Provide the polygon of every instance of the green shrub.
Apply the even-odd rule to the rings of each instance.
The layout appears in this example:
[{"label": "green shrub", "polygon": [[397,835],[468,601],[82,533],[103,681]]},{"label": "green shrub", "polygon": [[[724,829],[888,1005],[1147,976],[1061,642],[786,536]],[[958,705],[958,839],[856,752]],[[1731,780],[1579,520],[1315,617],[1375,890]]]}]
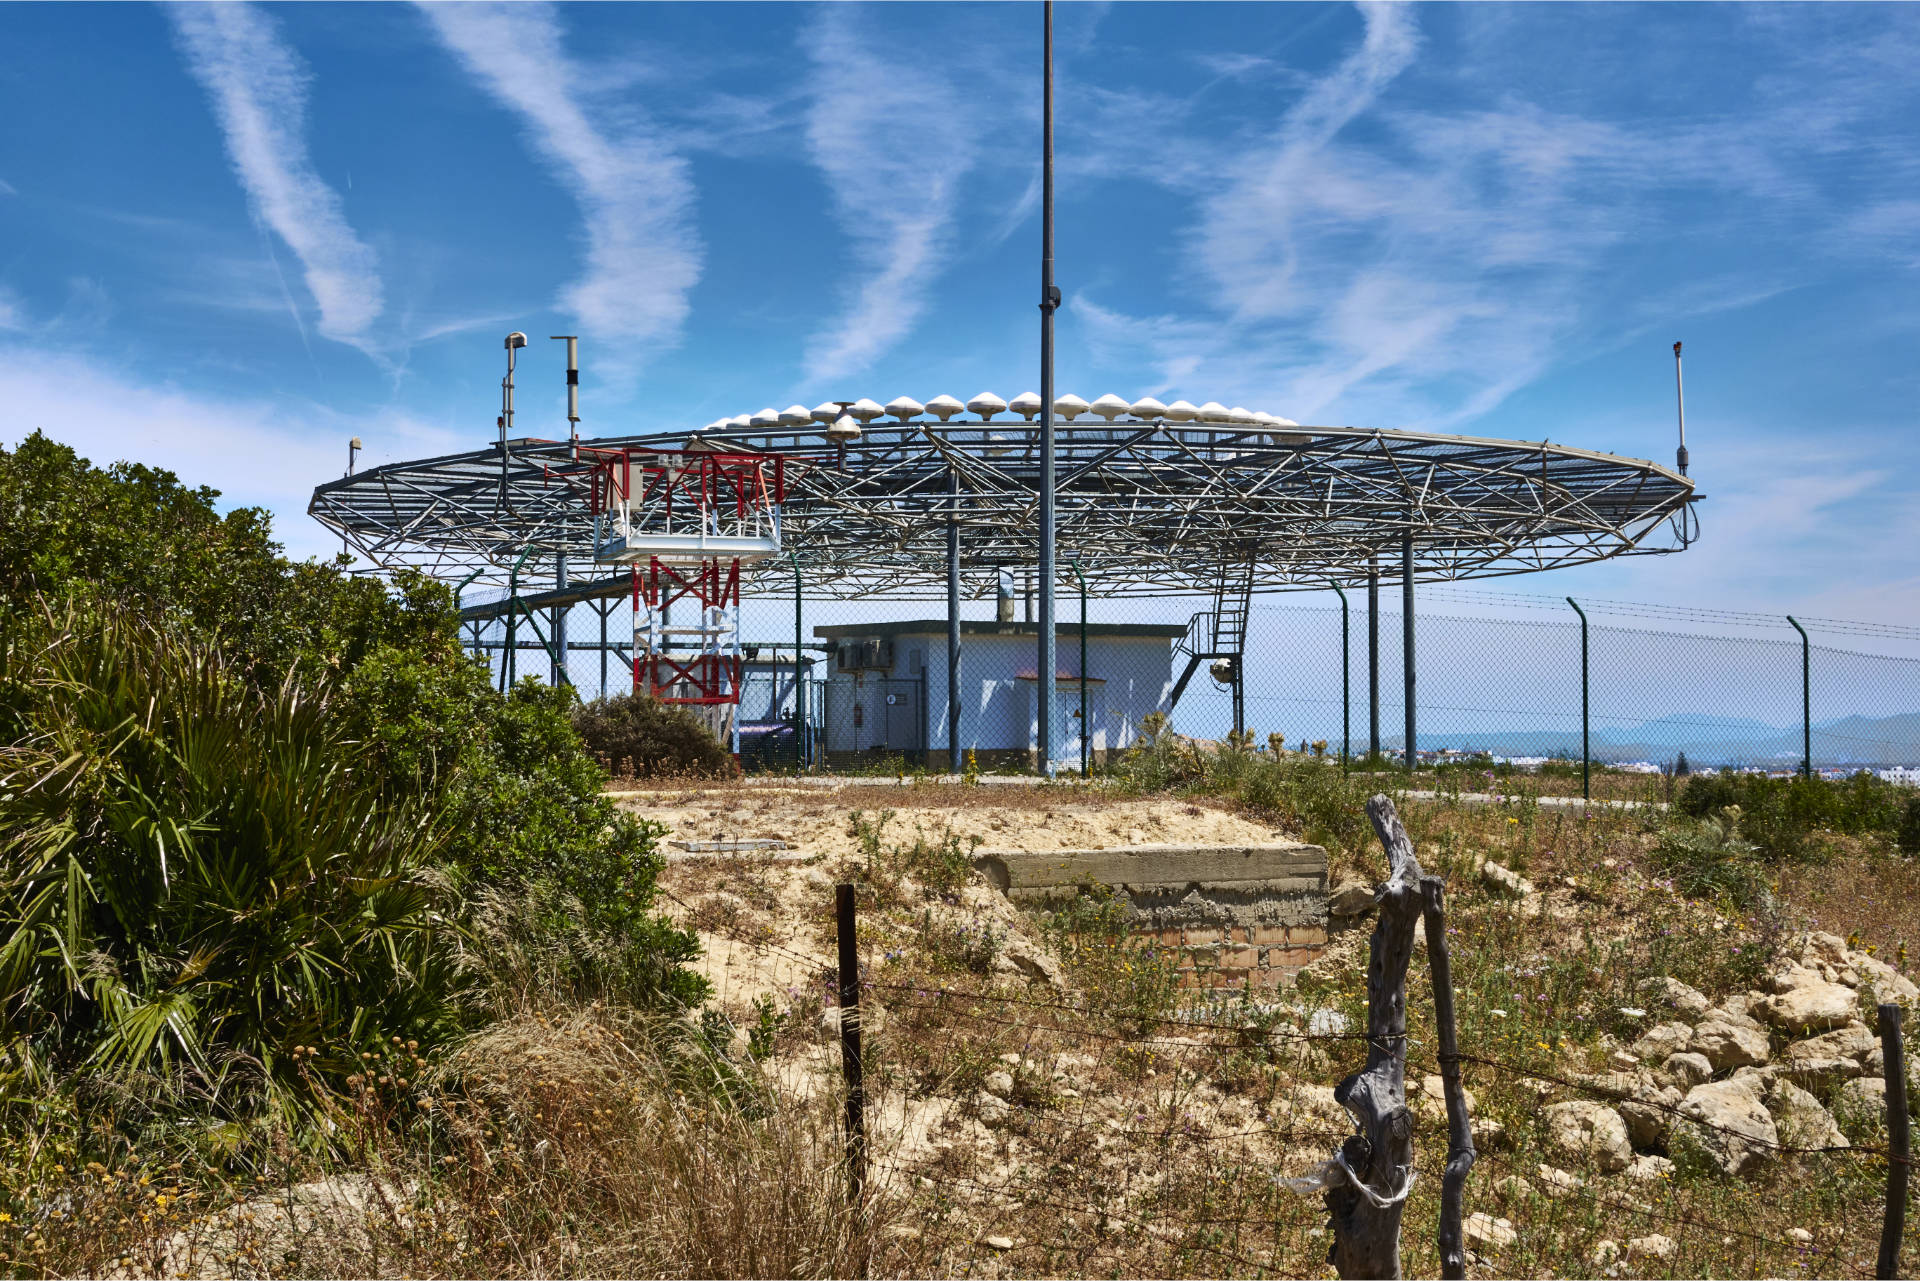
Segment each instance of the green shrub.
[{"label": "green shrub", "polygon": [[726,775],[734,771],[731,755],[696,715],[681,707],[663,703],[643,693],[598,700],[579,707],[573,714],[573,725],[590,752],[603,762],[610,772],[637,777],[668,775]]},{"label": "green shrub", "polygon": [[1900,822],[1896,835],[1896,845],[1902,852],[1910,854],[1920,853],[1920,795],[1907,797],[1902,808]]},{"label": "green shrub", "polygon": [[1743,910],[1766,904],[1771,894],[1758,847],[1740,836],[1741,810],[1732,806],[1721,819],[1680,820],[1661,831],[1653,851],[1654,867],[1672,879],[1675,889],[1691,897],[1713,899]]},{"label": "green shrub", "polygon": [[[573,728],[574,693],[526,680],[500,695],[482,666],[460,656],[440,657],[387,648],[367,657],[345,682],[342,701],[351,732],[365,744],[365,766],[392,795],[424,788],[451,831],[440,856],[456,887],[471,898],[488,888],[506,892],[514,910],[489,912],[486,925],[498,942],[539,959],[503,961],[502,975],[544,974],[576,993],[615,997],[638,1004],[695,1002],[704,994],[704,983],[680,965],[698,953],[694,937],[669,925],[653,911],[660,828],[619,810],[603,793],[606,776]],[[523,989],[522,978],[510,978],[507,986]]]},{"label": "green shrub", "polygon": [[0,651],[0,685],[16,717],[0,758],[0,1047],[12,1072],[33,1075],[87,1066],[119,1074],[181,1069],[199,1075],[207,1088],[245,1094],[260,1082],[247,1063],[278,1087],[302,1080],[302,1064],[350,1072],[354,1052],[375,1035],[408,1034],[426,1040],[448,1028],[457,981],[444,917],[448,896],[432,869],[448,831],[413,792],[390,792],[360,770],[361,754],[330,714],[327,686],[256,689],[213,644],[173,624],[151,624],[123,611],[72,608],[13,620]]},{"label": "green shrub", "polygon": [[1675,797],[1675,810],[1690,817],[1705,818],[1738,806],[1742,831],[1770,859],[1797,861],[1821,856],[1817,834],[1824,831],[1856,836],[1879,834],[1891,837],[1900,829],[1908,793],[1867,773],[1859,773],[1838,781],[1798,776],[1778,778],[1763,775],[1725,772],[1710,776],[1690,775]]}]

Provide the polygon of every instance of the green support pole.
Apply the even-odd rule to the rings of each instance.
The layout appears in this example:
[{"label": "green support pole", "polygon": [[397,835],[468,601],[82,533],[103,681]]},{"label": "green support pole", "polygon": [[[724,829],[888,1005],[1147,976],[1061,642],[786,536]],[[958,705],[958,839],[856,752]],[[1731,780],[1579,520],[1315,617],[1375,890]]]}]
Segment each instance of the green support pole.
[{"label": "green support pole", "polygon": [[1806,631],[1792,616],[1786,616],[1788,621],[1800,635],[1802,641],[1803,709],[1803,776],[1812,779],[1811,736],[1810,657],[1810,640]]},{"label": "green support pole", "polygon": [[1590,709],[1589,686],[1589,633],[1587,615],[1570,595],[1566,600],[1579,616],[1581,627],[1581,686],[1582,718],[1582,763],[1583,799],[1590,799]]},{"label": "green support pole", "polygon": [[1080,680],[1080,729],[1082,774],[1083,778],[1090,777],[1090,732],[1088,698],[1087,593],[1086,582],[1077,557],[1070,562],[1080,588],[1079,672]]},{"label": "green support pole", "polygon": [[519,572],[535,549],[530,545],[516,561],[510,571],[508,607],[506,631],[506,646],[503,656],[500,692],[505,693],[517,679],[517,634],[516,621],[518,597],[517,584]]},{"label": "green support pole", "polygon": [[788,558],[795,574],[795,720],[796,770],[804,769],[809,755],[807,749],[807,715],[805,681],[803,671],[803,579],[796,553],[789,552]]},{"label": "green support pole", "polygon": [[[456,612],[457,615],[461,607],[460,603],[466,587],[472,583],[483,571],[478,569],[460,582],[454,591]],[[479,656],[479,628],[476,622],[474,655]]]},{"label": "green support pole", "polygon": [[1350,661],[1349,608],[1348,600],[1339,584],[1330,581],[1329,585],[1337,594],[1341,603],[1342,629],[1342,699],[1343,716],[1342,759],[1343,772],[1350,767]]}]

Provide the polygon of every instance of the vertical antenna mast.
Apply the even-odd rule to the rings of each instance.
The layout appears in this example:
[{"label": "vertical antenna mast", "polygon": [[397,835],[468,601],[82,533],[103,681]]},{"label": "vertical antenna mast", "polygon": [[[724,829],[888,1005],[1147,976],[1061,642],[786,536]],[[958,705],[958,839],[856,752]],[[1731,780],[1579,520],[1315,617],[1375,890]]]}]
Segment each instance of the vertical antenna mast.
[{"label": "vertical antenna mast", "polygon": [[577,346],[579,337],[570,335],[555,335],[550,340],[567,342],[567,416],[570,426],[571,457],[578,460],[578,424],[580,420],[578,398],[579,375]]},{"label": "vertical antenna mast", "polygon": [[1039,559],[1041,602],[1039,629],[1037,730],[1040,774],[1052,777],[1057,663],[1055,625],[1055,473],[1053,319],[1061,296],[1053,280],[1053,117],[1052,0],[1043,0],[1043,222],[1041,364],[1041,447]]},{"label": "vertical antenna mast", "polygon": [[1676,341],[1673,345],[1676,374],[1676,387],[1679,433],[1679,443],[1676,457],[1678,470],[1682,476],[1687,476],[1689,459],[1685,438],[1684,395],[1681,366],[1682,342]]}]

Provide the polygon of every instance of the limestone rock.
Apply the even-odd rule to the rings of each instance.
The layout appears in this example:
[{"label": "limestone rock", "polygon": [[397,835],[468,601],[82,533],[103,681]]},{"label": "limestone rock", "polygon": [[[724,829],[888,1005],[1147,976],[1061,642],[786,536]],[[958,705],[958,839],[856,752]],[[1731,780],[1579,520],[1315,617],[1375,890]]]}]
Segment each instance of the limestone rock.
[{"label": "limestone rock", "polygon": [[1352,1126],[1352,1116],[1336,1101],[1333,1087],[1314,1084],[1301,1084],[1294,1087],[1291,1094],[1294,1109],[1335,1125]]},{"label": "limestone rock", "polygon": [[1548,1196],[1556,1198],[1566,1197],[1585,1185],[1584,1181],[1567,1171],[1545,1164],[1538,1164],[1537,1173],[1542,1188]]},{"label": "limestone rock", "polygon": [[1608,1063],[1610,1067],[1618,1071],[1631,1072],[1637,1069],[1640,1065],[1640,1060],[1628,1050],[1622,1049],[1614,1049],[1609,1054]]},{"label": "limestone rock", "polygon": [[1705,996],[1695,988],[1670,977],[1663,976],[1643,981],[1640,988],[1649,992],[1651,1000],[1688,1018],[1698,1019],[1707,1013],[1711,1004]]},{"label": "limestone rock", "polygon": [[1728,1175],[1739,1175],[1769,1159],[1780,1138],[1774,1120],[1763,1104],[1760,1091],[1765,1081],[1752,1076],[1698,1085],[1688,1092],[1681,1104],[1682,1128]]},{"label": "limestone rock", "polygon": [[1489,861],[1482,865],[1481,878],[1487,887],[1499,893],[1523,897],[1534,893],[1533,885],[1517,873],[1500,864]]},{"label": "limestone rock", "polygon": [[1004,1070],[997,1070],[987,1074],[982,1083],[986,1092],[1001,1099],[1009,1099],[1014,1093],[1017,1084],[1011,1072]]},{"label": "limestone rock", "polygon": [[1798,987],[1771,997],[1761,1004],[1758,1013],[1771,1025],[1791,1032],[1820,1031],[1843,1026],[1858,1019],[1858,996],[1854,990],[1841,984],[1820,983],[1814,985]]},{"label": "limestone rock", "polygon": [[1618,1105],[1618,1110],[1627,1126],[1630,1141],[1636,1149],[1663,1150],[1675,1119],[1674,1109],[1678,1108],[1684,1097],[1682,1091],[1671,1086],[1651,1086],[1635,1091],[1633,1098]]},{"label": "limestone rock", "polygon": [[1511,1245],[1518,1239],[1518,1233],[1508,1219],[1494,1217],[1482,1212],[1476,1212],[1465,1217],[1462,1223],[1463,1236],[1466,1242],[1480,1248],[1498,1250]]},{"label": "limestone rock", "polygon": [[1806,1039],[1793,1042],[1786,1047],[1782,1057],[1788,1064],[1800,1059],[1845,1058],[1862,1059],[1879,1045],[1879,1039],[1865,1023],[1856,1019],[1837,1028]]},{"label": "limestone rock", "polygon": [[978,1240],[978,1244],[995,1250],[1006,1251],[1013,1249],[1015,1243],[1011,1237],[997,1234],[982,1235]]},{"label": "limestone rock", "polygon": [[1663,1022],[1647,1030],[1630,1047],[1632,1053],[1643,1062],[1661,1062],[1673,1053],[1686,1050],[1692,1041],[1695,1030],[1690,1025],[1678,1022]]},{"label": "limestone rock", "polygon": [[1827,981],[1821,970],[1796,963],[1790,962],[1769,976],[1768,983],[1773,993],[1782,994],[1804,987],[1821,985]]},{"label": "limestone rock", "polygon": [[1783,1143],[1804,1147],[1846,1147],[1850,1145],[1831,1114],[1813,1095],[1787,1079],[1777,1078],[1770,1082],[1765,1098],[1766,1105],[1775,1122]]},{"label": "limestone rock", "polygon": [[1855,952],[1850,955],[1850,961],[1860,974],[1860,986],[1870,989],[1874,1003],[1904,1003],[1912,1005],[1920,1002],[1920,988],[1890,965],[1866,954]]},{"label": "limestone rock", "polygon": [[1668,1056],[1662,1063],[1658,1076],[1663,1083],[1670,1084],[1684,1091],[1708,1080],[1713,1075],[1713,1065],[1704,1055],[1691,1052],[1678,1052]]},{"label": "limestone rock", "polygon": [[1356,878],[1345,878],[1332,891],[1329,898],[1329,911],[1332,916],[1348,918],[1362,917],[1375,908],[1374,887]]},{"label": "limestone rock", "polygon": [[1011,1105],[1003,1098],[982,1090],[974,1095],[974,1109],[980,1121],[990,1127],[1000,1125],[1008,1119],[1011,1113]]},{"label": "limestone rock", "polygon": [[[1444,1078],[1437,1074],[1424,1074],[1421,1079],[1419,1089],[1421,1094],[1441,1104],[1444,1111],[1445,1095]],[[1463,1090],[1464,1098],[1470,1113],[1477,1105],[1477,1098],[1472,1090]]]},{"label": "limestone rock", "polygon": [[1621,1253],[1621,1245],[1610,1239],[1602,1239],[1595,1244],[1591,1257],[1595,1271],[1604,1270],[1617,1262]]},{"label": "limestone rock", "polygon": [[1814,1235],[1810,1230],[1797,1226],[1787,1230],[1787,1236],[1797,1242],[1804,1244],[1810,1244],[1814,1239]]},{"label": "limestone rock", "polygon": [[1714,1011],[1695,1029],[1686,1048],[1705,1057],[1716,1071],[1728,1071],[1742,1066],[1763,1064],[1768,1061],[1770,1046],[1768,1035],[1752,1021],[1725,1011]]},{"label": "limestone rock", "polygon": [[1664,1235],[1656,1233],[1644,1237],[1630,1239],[1626,1244],[1626,1253],[1629,1259],[1650,1259],[1665,1260],[1671,1258],[1677,1251],[1677,1243],[1672,1239]]},{"label": "limestone rock", "polygon": [[1475,1116],[1471,1116],[1471,1129],[1476,1147],[1479,1151],[1492,1152],[1501,1151],[1508,1146],[1508,1133],[1504,1124],[1496,1120]]},{"label": "limestone rock", "polygon": [[1624,1172],[1627,1178],[1637,1181],[1648,1182],[1670,1177],[1674,1169],[1674,1164],[1670,1159],[1656,1155],[1641,1155],[1635,1157]]},{"label": "limestone rock", "polygon": [[1059,961],[1050,953],[1020,935],[1010,933],[1004,940],[1002,951],[995,958],[995,970],[1004,973],[1017,973],[1033,980],[1060,987],[1065,980],[1065,975]]},{"label": "limestone rock", "polygon": [[1550,1105],[1544,1110],[1548,1148],[1569,1156],[1581,1158],[1594,1169],[1609,1175],[1626,1169],[1633,1157],[1626,1123],[1617,1111],[1601,1104],[1585,1101],[1571,1101]]}]

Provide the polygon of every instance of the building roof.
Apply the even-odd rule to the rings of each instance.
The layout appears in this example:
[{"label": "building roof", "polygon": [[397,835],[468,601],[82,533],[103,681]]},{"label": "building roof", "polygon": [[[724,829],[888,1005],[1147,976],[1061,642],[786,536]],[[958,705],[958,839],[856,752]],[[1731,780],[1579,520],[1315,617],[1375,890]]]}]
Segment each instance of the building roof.
[{"label": "building roof", "polygon": [[[827,639],[866,638],[877,639],[919,635],[945,637],[948,626],[947,619],[938,619],[817,626],[812,630],[815,636]],[[1090,623],[1086,627],[1088,638],[1147,638],[1174,639],[1183,636],[1188,629],[1185,624],[1136,624]],[[1035,623],[961,620],[962,636],[1002,636],[1039,638],[1039,625]],[[1077,621],[1057,623],[1056,636],[1078,639],[1080,625]]]}]

